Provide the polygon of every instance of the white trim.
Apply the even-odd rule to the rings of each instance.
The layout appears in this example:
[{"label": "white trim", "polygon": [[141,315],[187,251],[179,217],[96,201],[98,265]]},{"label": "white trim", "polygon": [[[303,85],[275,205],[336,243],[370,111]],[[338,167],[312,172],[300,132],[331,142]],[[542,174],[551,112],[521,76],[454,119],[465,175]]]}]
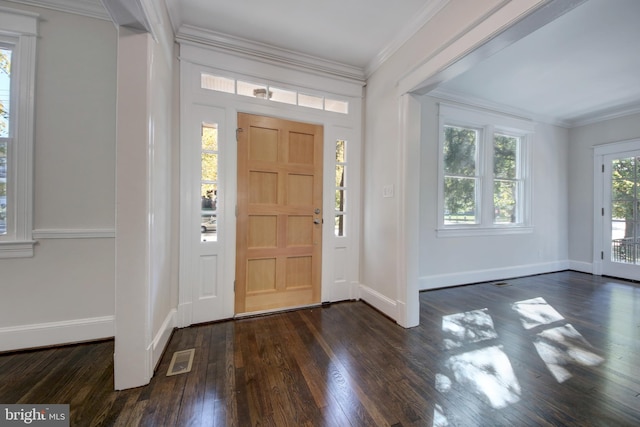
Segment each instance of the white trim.
[{"label": "white trim", "polygon": [[[3,31],[7,31],[13,33],[19,33],[23,35],[30,35],[37,36],[37,23],[39,15],[35,13],[3,7],[0,7],[0,27]],[[10,15],[10,18],[3,16],[4,15]]]},{"label": "white trim", "polygon": [[612,273],[613,265],[617,265],[615,276],[634,279],[637,274],[638,266],[631,264],[625,265],[610,261],[611,253],[610,237],[604,228],[610,226],[611,216],[610,206],[611,190],[609,184],[611,173],[611,161],[614,157],[634,155],[640,150],[640,139],[625,140],[593,146],[593,189],[594,193],[593,204],[593,273],[599,275]]},{"label": "white trim", "polygon": [[572,128],[583,126],[598,123],[603,121],[616,119],[640,113],[640,105],[636,103],[634,104],[629,104],[625,106],[621,106],[596,113],[584,118],[569,121],[571,129]]},{"label": "white trim", "polygon": [[507,225],[503,226],[487,227],[476,226],[458,227],[452,226],[445,228],[438,228],[436,231],[438,238],[455,237],[478,236],[512,235],[519,234],[528,234],[533,233],[534,229],[532,226],[516,226]]},{"label": "white trim", "polygon": [[585,273],[598,275],[598,273],[596,273],[596,267],[591,263],[579,261],[570,260],[569,263],[569,269],[572,270]]},{"label": "white trim", "polygon": [[436,98],[440,100],[456,103],[475,108],[487,110],[494,112],[500,112],[518,118],[529,121],[541,122],[561,127],[568,128],[573,127],[572,122],[560,120],[558,118],[535,114],[529,111],[518,109],[511,106],[463,94],[458,93],[448,90],[438,88],[428,93],[428,96]]},{"label": "white trim", "polygon": [[509,278],[520,277],[566,270],[570,268],[570,260],[545,263],[524,265],[510,267],[480,270],[427,276],[420,277],[420,290],[427,290],[476,283],[498,280],[502,280]]},{"label": "white trim", "polygon": [[514,42],[528,34],[527,30],[535,30],[535,28],[520,28],[514,24],[523,17],[528,15],[545,4],[548,0],[507,1],[503,0],[497,6],[475,20],[463,33],[452,39],[430,54],[419,64],[400,78],[397,86],[399,94],[407,92],[417,92],[423,94],[434,88],[441,81],[446,78],[451,78],[467,70],[477,63],[487,58],[500,49]]},{"label": "white trim", "polygon": [[367,286],[360,284],[359,288],[360,298],[361,299],[369,304],[389,317],[397,321],[397,313],[398,309],[397,302],[389,298],[375,290]]},{"label": "white trim", "polygon": [[[437,237],[484,236],[510,234],[527,234],[533,232],[531,212],[532,207],[531,146],[536,124],[530,120],[515,117],[492,111],[480,110],[470,106],[438,102],[438,214]],[[444,168],[445,126],[458,126],[476,129],[479,134],[476,151],[478,156],[475,177],[480,188],[476,188],[476,207],[479,223],[470,225],[460,224],[445,224],[445,197],[444,188],[445,172]],[[493,224],[493,188],[494,136],[500,133],[504,133],[520,138],[518,165],[519,194],[522,200],[517,207],[518,216],[522,221],[516,224]]]},{"label": "white trim", "polygon": [[7,0],[16,3],[39,7],[57,11],[75,14],[103,20],[111,20],[108,14],[100,1],[94,0]]},{"label": "white trim", "polygon": [[400,325],[406,328],[418,326],[420,313],[418,296],[419,288],[419,254],[420,250],[419,233],[415,232],[420,228],[420,214],[419,199],[410,196],[419,192],[420,181],[411,172],[420,169],[421,147],[420,140],[421,106],[419,101],[411,94],[404,94],[400,99],[399,106],[398,165],[397,169],[398,197],[397,213],[399,220],[397,225],[398,229],[398,237],[396,259],[397,271],[396,298],[397,308],[395,320]]},{"label": "white trim", "polygon": [[108,228],[106,229],[37,229],[33,230],[33,239],[82,239],[115,238],[116,236],[115,228]]},{"label": "white trim", "polygon": [[37,14],[0,7],[0,30],[13,40],[12,67],[16,67],[11,77],[11,97],[12,111],[10,117],[9,151],[7,182],[7,223],[6,234],[0,237],[0,258],[14,258],[22,256],[28,257],[33,256],[32,225],[33,221],[33,184],[35,91],[36,55],[38,20]]},{"label": "white trim", "polygon": [[448,4],[450,0],[433,0],[427,2],[417,14],[414,20],[404,25],[399,32],[369,63],[365,68],[365,74],[367,78],[369,77],[427,23]]},{"label": "white trim", "polygon": [[64,344],[108,338],[114,337],[114,315],[98,317],[25,325],[0,328],[0,351],[6,351]]},{"label": "white trim", "polygon": [[495,111],[500,111],[518,117],[529,118],[535,121],[549,124],[569,129],[597,123],[608,120],[625,117],[635,114],[640,113],[640,105],[636,103],[629,104],[597,112],[574,119],[559,119],[555,117],[538,114],[525,110],[520,109],[507,105],[455,92],[454,91],[438,88],[428,93],[428,95],[439,99],[463,104],[479,108]]},{"label": "white trim", "polygon": [[174,329],[177,327],[177,309],[172,309],[168,314],[154,337],[148,348],[151,359],[150,366],[157,367],[159,361],[170,339]]},{"label": "white trim", "polygon": [[37,243],[31,239],[27,241],[0,241],[0,259],[11,258],[18,258],[33,257],[33,246]]},{"label": "white trim", "polygon": [[364,71],[355,67],[311,56],[265,44],[187,25],[182,25],[176,35],[176,40],[181,44],[187,44],[198,47],[204,47],[218,51],[229,52],[236,56],[274,65],[285,68],[293,69],[307,73],[317,74],[339,78],[349,81],[364,84],[365,80]]}]

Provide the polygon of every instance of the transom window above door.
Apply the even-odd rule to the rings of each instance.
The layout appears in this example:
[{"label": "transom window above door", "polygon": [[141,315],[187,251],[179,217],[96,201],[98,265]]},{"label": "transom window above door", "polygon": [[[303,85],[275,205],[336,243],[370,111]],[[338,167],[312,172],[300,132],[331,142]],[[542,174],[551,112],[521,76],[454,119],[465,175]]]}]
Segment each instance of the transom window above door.
[{"label": "transom window above door", "polygon": [[200,87],[204,89],[262,99],[269,101],[282,103],[343,114],[349,114],[349,102],[344,100],[336,99],[321,93],[312,93],[310,91],[287,89],[265,83],[253,82],[202,72],[200,76]]}]

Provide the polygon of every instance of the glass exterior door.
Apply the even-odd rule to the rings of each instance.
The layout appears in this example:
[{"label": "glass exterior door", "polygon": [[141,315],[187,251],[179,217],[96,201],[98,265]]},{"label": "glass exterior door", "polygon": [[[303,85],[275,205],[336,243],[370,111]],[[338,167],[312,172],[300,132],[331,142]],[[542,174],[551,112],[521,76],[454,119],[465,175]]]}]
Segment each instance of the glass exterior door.
[{"label": "glass exterior door", "polygon": [[608,241],[603,254],[603,270],[604,274],[620,277],[631,278],[640,278],[640,205],[639,196],[640,166],[640,152],[629,152],[606,156],[604,172],[605,176],[605,199],[608,203],[608,208],[604,209],[603,213],[605,217],[605,229],[603,234]]}]

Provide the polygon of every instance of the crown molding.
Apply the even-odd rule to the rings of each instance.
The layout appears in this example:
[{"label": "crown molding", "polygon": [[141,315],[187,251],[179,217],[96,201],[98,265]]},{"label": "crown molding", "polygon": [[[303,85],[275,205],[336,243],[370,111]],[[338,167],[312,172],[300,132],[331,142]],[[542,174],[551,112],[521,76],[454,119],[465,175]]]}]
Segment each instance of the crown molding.
[{"label": "crown molding", "polygon": [[441,10],[448,4],[450,0],[431,0],[424,5],[413,21],[404,26],[402,30],[397,34],[395,38],[388,43],[372,60],[365,68],[366,76],[369,77],[427,23]]},{"label": "crown molding", "polygon": [[6,0],[15,3],[38,7],[75,14],[103,20],[111,21],[111,18],[103,6],[100,0]]},{"label": "crown molding", "polygon": [[599,111],[593,114],[570,120],[569,123],[572,128],[593,124],[604,121],[620,118],[640,113],[640,102],[635,102],[637,103],[626,104],[622,106],[614,107]]},{"label": "crown molding", "polygon": [[425,94],[431,97],[464,105],[509,115],[515,117],[567,128],[571,127],[571,123],[567,121],[559,120],[557,118],[536,114],[526,110],[516,108],[503,104],[486,100],[486,99],[468,96],[468,95],[452,91],[440,89],[436,89]]},{"label": "crown molding", "polygon": [[525,110],[512,107],[505,104],[498,103],[452,91],[440,89],[436,89],[426,94],[428,96],[460,104],[508,114],[516,117],[529,119],[537,122],[549,124],[569,129],[632,115],[640,113],[640,102],[636,102],[600,110],[590,114],[570,119],[559,119],[555,117],[537,114]]},{"label": "crown molding", "polygon": [[189,44],[202,47],[203,46],[232,53],[239,56],[277,65],[325,76],[327,75],[349,81],[364,84],[365,80],[364,70],[359,68],[280,48],[270,45],[252,41],[209,30],[187,25],[182,25],[176,35],[177,42]]}]

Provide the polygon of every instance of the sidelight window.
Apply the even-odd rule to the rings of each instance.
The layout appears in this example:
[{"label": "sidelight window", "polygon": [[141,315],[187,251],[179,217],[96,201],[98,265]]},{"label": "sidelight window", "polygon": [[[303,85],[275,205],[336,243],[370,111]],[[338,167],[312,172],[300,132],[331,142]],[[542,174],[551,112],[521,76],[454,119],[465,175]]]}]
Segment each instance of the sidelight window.
[{"label": "sidelight window", "polygon": [[335,236],[340,237],[345,236],[346,197],[347,193],[346,177],[347,161],[347,140],[336,140],[336,157],[335,180]]},{"label": "sidelight window", "polygon": [[218,161],[219,157],[218,134],[218,125],[214,123],[203,123],[201,127],[201,181],[200,185],[201,239],[202,242],[213,241],[217,241],[217,232],[218,186]]}]

